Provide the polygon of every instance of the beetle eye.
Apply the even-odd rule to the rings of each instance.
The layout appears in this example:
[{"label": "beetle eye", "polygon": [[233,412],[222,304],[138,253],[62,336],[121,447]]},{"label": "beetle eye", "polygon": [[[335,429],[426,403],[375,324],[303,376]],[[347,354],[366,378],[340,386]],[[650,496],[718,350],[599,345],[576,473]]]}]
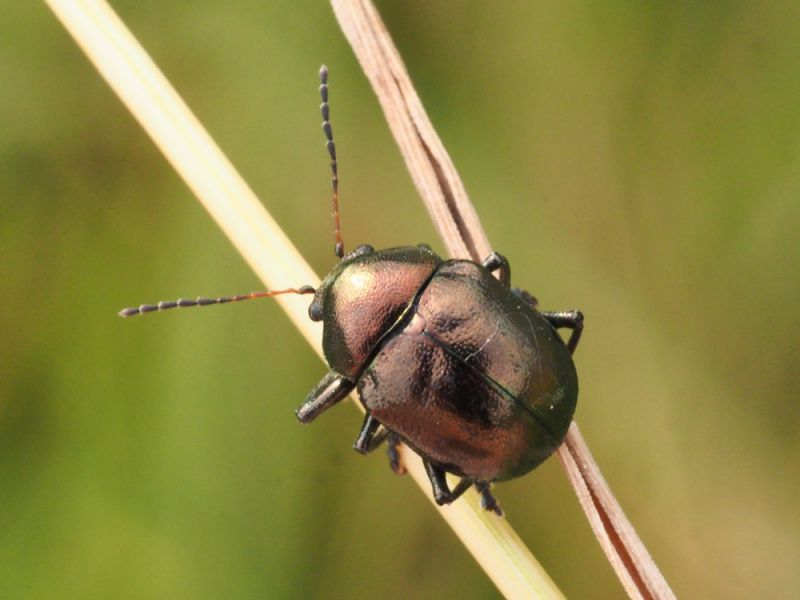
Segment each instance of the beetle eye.
[{"label": "beetle eye", "polygon": [[310,305],[308,311],[309,317],[312,321],[317,322],[321,321],[323,318],[323,308],[322,303],[319,299],[315,298]]}]

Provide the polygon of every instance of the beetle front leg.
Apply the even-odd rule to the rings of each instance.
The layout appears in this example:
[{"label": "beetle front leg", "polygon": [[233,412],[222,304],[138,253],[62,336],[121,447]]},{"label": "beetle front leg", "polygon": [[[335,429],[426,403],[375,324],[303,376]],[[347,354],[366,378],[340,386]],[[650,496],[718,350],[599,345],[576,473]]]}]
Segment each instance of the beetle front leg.
[{"label": "beetle front leg", "polygon": [[573,354],[580,339],[583,329],[583,314],[577,310],[570,311],[548,312],[541,312],[542,316],[555,328],[567,328],[573,330],[566,345],[570,353]]},{"label": "beetle front leg", "polygon": [[510,287],[510,265],[507,259],[503,256],[496,252],[493,252],[482,261],[482,266],[492,273],[495,271],[499,271],[499,280],[505,287]]},{"label": "beetle front leg", "polygon": [[303,423],[309,423],[315,419],[320,413],[329,408],[343,399],[355,388],[355,383],[331,370],[310,393],[305,401],[296,411],[297,418]]},{"label": "beetle front leg", "polygon": [[444,470],[432,464],[427,461],[423,461],[424,467],[432,485],[432,489],[435,501],[439,505],[450,504],[462,495],[473,484],[472,480],[462,478],[453,490],[451,491],[447,482]]}]

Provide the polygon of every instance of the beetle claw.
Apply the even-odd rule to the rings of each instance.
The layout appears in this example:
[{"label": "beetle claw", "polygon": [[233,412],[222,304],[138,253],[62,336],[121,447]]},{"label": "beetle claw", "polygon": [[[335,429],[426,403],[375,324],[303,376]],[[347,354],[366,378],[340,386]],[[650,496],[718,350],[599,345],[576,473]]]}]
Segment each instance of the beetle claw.
[{"label": "beetle claw", "polygon": [[493,512],[500,517],[504,516],[504,513],[498,502],[491,492],[489,484],[482,482],[476,482],[475,485],[481,496],[481,508],[484,510]]}]

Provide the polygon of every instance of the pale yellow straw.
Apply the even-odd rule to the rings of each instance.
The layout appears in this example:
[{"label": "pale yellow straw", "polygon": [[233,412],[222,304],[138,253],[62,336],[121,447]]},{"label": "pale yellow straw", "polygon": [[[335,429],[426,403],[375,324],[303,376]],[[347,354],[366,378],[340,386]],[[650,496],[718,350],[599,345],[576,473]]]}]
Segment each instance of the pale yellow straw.
[{"label": "pale yellow straw", "polygon": [[[141,124],[266,286],[271,289],[287,288],[299,281],[317,286],[318,279],[141,47],[106,3],[99,0],[45,0],[110,85]],[[563,598],[562,594],[511,528],[508,522],[480,509],[477,494],[472,493],[450,506],[437,509],[505,596],[509,598]],[[303,335],[321,357],[321,329],[307,318],[308,297],[281,296],[276,298]],[[419,460],[407,451],[402,458],[427,498],[431,498],[430,487]]]}]

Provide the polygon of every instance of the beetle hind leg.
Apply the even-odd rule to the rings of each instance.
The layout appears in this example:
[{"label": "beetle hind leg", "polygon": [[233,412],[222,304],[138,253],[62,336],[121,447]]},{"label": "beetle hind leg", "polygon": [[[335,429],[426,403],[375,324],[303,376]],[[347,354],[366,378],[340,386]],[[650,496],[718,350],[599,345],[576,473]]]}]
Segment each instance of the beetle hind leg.
[{"label": "beetle hind leg", "polygon": [[315,419],[318,415],[343,399],[355,388],[355,383],[331,370],[310,393],[303,404],[297,409],[296,414],[299,420],[303,423],[309,423]]},{"label": "beetle hind leg", "polygon": [[566,344],[570,354],[573,354],[581,337],[583,330],[583,324],[584,318],[582,313],[576,309],[569,311],[547,312],[540,313],[555,328],[569,328],[572,332],[569,339]]},{"label": "beetle hind leg", "polygon": [[453,490],[451,491],[447,482],[444,470],[432,464],[427,461],[423,461],[426,472],[431,482],[434,499],[438,505],[450,504],[461,496],[473,484],[472,480],[462,478]]}]

